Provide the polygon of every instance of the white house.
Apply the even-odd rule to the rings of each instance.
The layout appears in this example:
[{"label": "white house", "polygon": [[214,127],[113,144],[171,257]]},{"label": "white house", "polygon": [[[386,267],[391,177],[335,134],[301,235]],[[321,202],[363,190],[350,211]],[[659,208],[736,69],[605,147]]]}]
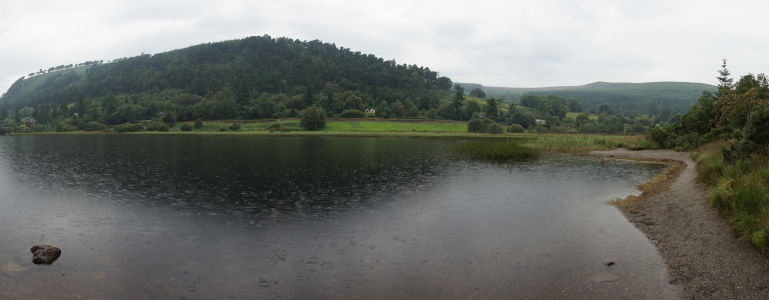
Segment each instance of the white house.
[{"label": "white house", "polygon": [[535,123],[536,125],[540,125],[544,126],[548,124],[547,123],[546,120],[542,119],[535,119]]}]

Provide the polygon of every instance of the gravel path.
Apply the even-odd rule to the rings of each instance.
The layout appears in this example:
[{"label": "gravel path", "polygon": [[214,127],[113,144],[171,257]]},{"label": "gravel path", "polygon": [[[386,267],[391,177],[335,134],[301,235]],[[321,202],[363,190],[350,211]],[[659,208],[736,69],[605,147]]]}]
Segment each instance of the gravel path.
[{"label": "gravel path", "polygon": [[684,299],[769,299],[769,259],[747,243],[739,239],[726,220],[714,209],[707,204],[708,189],[696,181],[697,174],[694,162],[689,158],[689,153],[666,150],[647,150],[641,151],[614,150],[593,152],[594,155],[623,158],[627,158],[681,161],[687,165],[667,190],[643,199],[623,209],[623,214],[654,243],[667,264],[673,284],[680,285]]}]

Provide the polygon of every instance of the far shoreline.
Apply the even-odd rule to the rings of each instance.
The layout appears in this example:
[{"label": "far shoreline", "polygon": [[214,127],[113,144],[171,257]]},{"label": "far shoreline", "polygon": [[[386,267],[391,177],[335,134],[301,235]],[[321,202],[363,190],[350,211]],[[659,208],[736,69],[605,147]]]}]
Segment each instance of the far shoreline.
[{"label": "far shoreline", "polygon": [[168,132],[152,131],[128,132],[119,133],[114,131],[99,131],[35,132],[12,133],[7,136],[82,135],[113,135],[182,136],[254,136],[295,137],[311,136],[326,137],[393,137],[416,138],[453,138],[490,140],[518,142],[523,146],[531,148],[543,153],[587,154],[591,151],[622,148],[637,149],[656,149],[655,145],[650,142],[645,136],[639,135],[570,134],[566,133],[503,133],[499,134],[460,132],[408,131],[274,131],[260,130],[224,131],[183,131],[173,130]]}]

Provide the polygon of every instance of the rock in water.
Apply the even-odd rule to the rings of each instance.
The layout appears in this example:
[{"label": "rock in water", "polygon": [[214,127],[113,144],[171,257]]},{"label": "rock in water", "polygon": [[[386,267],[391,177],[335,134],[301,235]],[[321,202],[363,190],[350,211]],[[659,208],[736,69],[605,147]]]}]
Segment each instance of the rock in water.
[{"label": "rock in water", "polygon": [[53,246],[47,245],[36,245],[31,248],[31,252],[33,253],[33,263],[38,264],[51,264],[59,258],[61,254],[61,249]]}]

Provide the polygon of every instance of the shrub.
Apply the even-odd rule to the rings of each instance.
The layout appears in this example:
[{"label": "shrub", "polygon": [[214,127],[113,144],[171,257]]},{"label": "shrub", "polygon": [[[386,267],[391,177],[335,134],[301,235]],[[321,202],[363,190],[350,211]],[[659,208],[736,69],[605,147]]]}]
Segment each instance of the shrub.
[{"label": "shrub", "polygon": [[138,132],[144,130],[144,126],[140,124],[136,123],[126,123],[115,126],[114,129],[115,131],[120,133],[127,132]]},{"label": "shrub", "polygon": [[60,122],[55,125],[55,130],[58,132],[65,132],[74,131],[78,128],[66,122]]},{"label": "shrub", "polygon": [[518,124],[513,124],[508,128],[508,132],[513,133],[523,133],[524,131],[524,127]]},{"label": "shrub", "polygon": [[504,127],[503,127],[497,123],[492,123],[487,126],[485,132],[493,134],[500,134],[504,132]]},{"label": "shrub", "polygon": [[82,126],[82,128],[83,130],[88,131],[99,131],[107,129],[105,124],[95,121],[91,121],[86,123]]},{"label": "shrub", "polygon": [[659,126],[652,126],[647,130],[646,134],[649,138],[649,139],[663,148],[668,148],[672,146],[672,140],[673,136],[666,128]]},{"label": "shrub", "polygon": [[468,132],[476,132],[480,133],[485,131],[488,125],[488,121],[487,123],[484,119],[477,118],[473,118],[475,119],[472,119],[468,122],[467,127]]},{"label": "shrub", "polygon": [[189,124],[185,123],[186,124],[183,124],[180,128],[181,131],[185,131],[188,132],[193,130],[193,126]]},{"label": "shrub", "polygon": [[203,124],[202,120],[199,119],[194,122],[194,128],[197,129],[201,129],[203,126]]},{"label": "shrub", "polygon": [[172,112],[167,112],[163,114],[163,119],[162,121],[171,127],[175,126],[177,118],[176,113]]},{"label": "shrub", "polygon": [[740,139],[728,148],[724,150],[724,156],[728,162],[732,162],[742,158],[746,158],[753,154],[763,155],[767,155],[767,144],[769,144],[769,108],[762,106],[748,115],[746,123],[742,129],[736,132]]},{"label": "shrub", "polygon": [[698,171],[698,179],[703,182],[709,184],[714,184],[717,180],[724,172],[725,164],[724,157],[721,151],[716,151],[716,152],[704,154],[697,162],[696,167]]},{"label": "shrub", "polygon": [[316,106],[307,108],[301,112],[301,117],[300,126],[306,130],[312,131],[324,128],[326,125],[326,115],[325,111],[321,108]]},{"label": "shrub", "polygon": [[239,131],[241,129],[241,125],[237,123],[233,123],[232,125],[227,128],[231,131]]},{"label": "shrub", "polygon": [[279,131],[282,129],[282,125],[281,124],[276,122],[277,123],[271,123],[266,126],[265,129],[270,131],[271,132],[275,131]]},{"label": "shrub", "polygon": [[10,132],[8,129],[0,127],[0,135],[5,135]]},{"label": "shrub", "polygon": [[487,133],[492,133],[496,134],[504,132],[504,127],[491,120],[487,118],[473,118],[467,123],[468,132]]},{"label": "shrub", "polygon": [[169,130],[169,126],[162,122],[154,121],[147,124],[146,129],[147,131],[151,131],[168,132]]},{"label": "shrub", "polygon": [[366,117],[366,115],[363,111],[352,109],[348,110],[344,110],[340,115],[341,118],[362,118]]}]

